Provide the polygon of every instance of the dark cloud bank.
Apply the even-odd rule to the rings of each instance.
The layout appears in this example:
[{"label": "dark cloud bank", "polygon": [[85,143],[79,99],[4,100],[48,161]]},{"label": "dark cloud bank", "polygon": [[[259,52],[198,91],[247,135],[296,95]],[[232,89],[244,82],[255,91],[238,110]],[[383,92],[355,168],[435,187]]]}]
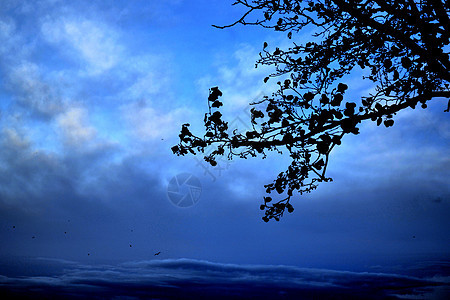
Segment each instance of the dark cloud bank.
[{"label": "dark cloud bank", "polygon": [[450,262],[437,262],[418,265],[410,270],[427,269],[426,277],[385,273],[336,271],[323,269],[301,268],[291,266],[223,264],[191,259],[175,259],[131,262],[117,264],[87,265],[68,261],[39,258],[16,260],[2,263],[3,269],[0,276],[0,298],[5,299],[112,299],[291,299],[447,299],[450,295],[449,276]]}]

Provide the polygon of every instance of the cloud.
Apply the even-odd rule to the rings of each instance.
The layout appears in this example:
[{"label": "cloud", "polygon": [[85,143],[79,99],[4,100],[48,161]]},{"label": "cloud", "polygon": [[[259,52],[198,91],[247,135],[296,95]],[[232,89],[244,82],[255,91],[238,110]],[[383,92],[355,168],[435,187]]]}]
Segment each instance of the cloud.
[{"label": "cloud", "polygon": [[3,18],[5,19],[0,19],[0,41],[1,39],[2,43],[0,46],[0,53],[4,54],[9,50],[11,50],[11,47],[14,43],[14,33],[16,28],[15,24],[13,20],[9,18]]},{"label": "cloud", "polygon": [[81,147],[91,142],[95,139],[97,132],[92,126],[88,125],[87,117],[87,110],[83,108],[79,107],[69,107],[65,112],[58,116],[57,121],[58,126],[62,131],[65,141],[71,146]]},{"label": "cloud", "polygon": [[[97,141],[100,137],[111,138],[110,132],[114,130],[114,142],[124,142],[139,142],[157,138],[175,128],[173,124],[186,110],[166,108],[164,113],[158,108],[148,108],[134,116],[127,115],[125,119],[130,122],[130,132],[125,132],[117,122],[110,122],[119,112],[120,106],[150,98],[156,103],[156,97],[170,98],[168,64],[163,56],[131,53],[134,49],[125,48],[121,43],[120,34],[110,23],[101,21],[106,15],[102,14],[96,18],[79,17],[73,7],[47,3],[37,5],[36,9],[52,8],[44,18],[30,17],[31,23],[37,23],[33,28],[29,26],[16,28],[15,21],[20,20],[20,16],[14,15],[15,19],[7,17],[0,18],[0,40],[5,41],[0,45],[1,63],[5,64],[8,99],[12,104],[1,115],[16,115],[22,122],[15,127],[21,127],[34,146],[57,149],[62,144],[73,147],[97,146],[107,141]],[[47,54],[52,51],[52,59],[41,58],[43,53]],[[32,15],[33,9],[20,12],[26,15]],[[61,141],[53,134],[56,129],[60,133]],[[106,103],[105,99],[115,101],[117,105]],[[33,43],[28,37],[32,32],[34,37]],[[126,134],[133,139],[125,141]],[[29,51],[14,51],[15,48]]]},{"label": "cloud", "polygon": [[186,108],[180,108],[172,110],[164,110],[160,108],[155,108],[143,101],[139,101],[125,106],[122,109],[124,117],[130,126],[132,134],[141,141],[146,141],[169,137],[173,136],[175,132],[178,132],[181,125],[182,120],[187,118],[186,116],[190,114],[190,110]]},{"label": "cloud", "polygon": [[[449,140],[445,129],[450,124],[446,119],[439,103],[431,103],[427,110],[418,109],[414,110],[408,109],[399,113],[394,119],[396,124],[391,128],[377,127],[372,121],[367,121],[361,125],[361,135],[344,137],[342,145],[333,150],[329,171],[339,170],[348,180],[346,174],[355,178],[357,173],[359,177],[369,179],[366,185],[369,186],[373,183],[378,184],[392,184],[392,180],[398,183],[425,182],[434,182],[437,190],[445,186],[445,179],[449,174],[450,160],[444,154]],[[342,175],[336,175],[337,179]]]},{"label": "cloud", "polygon": [[[108,192],[118,182],[116,176],[128,177],[123,172],[133,173],[128,169],[127,161],[137,157],[141,162],[145,161],[147,170],[159,164],[147,158],[143,159],[136,152],[136,145],[162,138],[179,131],[178,120],[188,113],[187,109],[172,109],[163,101],[157,101],[159,96],[164,95],[169,99],[170,68],[165,55],[139,54],[147,50],[124,47],[121,43],[121,32],[108,22],[107,12],[95,13],[81,16],[74,5],[31,1],[28,5],[31,9],[24,10],[21,3],[11,4],[12,16],[3,16],[0,8],[0,71],[5,78],[1,104],[0,135],[2,150],[0,156],[0,169],[4,172],[0,176],[0,203],[2,209],[41,211],[47,209],[47,202],[55,201],[55,207],[66,204],[65,199],[82,202],[96,195],[98,202],[107,201],[112,197]],[[122,197],[132,195],[138,184],[133,182],[126,184]],[[138,103],[143,99],[158,103],[141,108]]]},{"label": "cloud", "polygon": [[143,55],[132,55],[123,57],[121,64],[121,72],[117,74],[117,78],[121,79],[126,85],[121,93],[119,93],[119,97],[128,101],[141,101],[144,99],[153,99],[155,103],[160,102],[156,99],[165,99],[167,103],[171,99],[173,92],[171,88],[172,81],[171,80],[171,68],[172,64],[167,56],[159,54],[147,54]]},{"label": "cloud", "polygon": [[138,99],[145,96],[156,94],[161,90],[161,86],[166,82],[161,81],[167,81],[167,77],[160,77],[154,73],[147,73],[141,77],[127,89],[127,95],[135,99]]},{"label": "cloud", "polygon": [[63,46],[68,46],[78,54],[88,65],[88,72],[93,75],[97,75],[114,67],[118,62],[121,56],[123,50],[118,41],[118,34],[113,30],[102,23],[85,19],[74,19],[67,17],[62,17],[56,20],[49,20],[43,23],[41,29],[43,36],[48,42]]},{"label": "cloud", "polygon": [[2,151],[0,158],[2,171],[0,177],[0,201],[1,209],[8,207],[22,211],[35,212],[44,208],[40,205],[50,200],[54,194],[64,190],[68,191],[66,183],[67,176],[59,158],[50,152],[49,153],[33,149],[32,144],[27,135],[23,131],[23,129],[11,127],[4,127],[0,135],[0,144]]},{"label": "cloud", "polygon": [[216,65],[217,71],[213,74],[199,78],[197,84],[203,97],[206,99],[209,88],[218,85],[223,94],[223,98],[224,104],[223,111],[234,112],[241,110],[253,101],[259,100],[263,92],[271,90],[275,91],[274,87],[272,83],[264,84],[262,79],[269,74],[271,69],[264,66],[255,67],[255,63],[259,57],[258,55],[259,51],[254,47],[247,44],[240,44],[235,49],[230,59],[228,53],[225,58],[223,54],[217,56],[217,61]]},{"label": "cloud", "polygon": [[41,260],[39,265],[34,266],[38,270],[49,264],[58,270],[65,269],[64,273],[44,276],[0,276],[0,290],[14,296],[25,295],[36,297],[41,296],[100,297],[150,297],[168,299],[175,297],[190,299],[211,297],[246,299],[250,297],[260,299],[289,298],[321,298],[382,299],[399,296],[406,297],[429,297],[438,292],[448,294],[448,273],[430,278],[424,278],[395,274],[339,271],[303,268],[279,265],[247,265],[225,264],[189,259],[170,259],[166,260],[138,261],[112,265],[89,265],[63,261]]},{"label": "cloud", "polygon": [[42,78],[40,68],[35,63],[24,61],[11,68],[9,78],[9,88],[14,91],[20,104],[21,104],[30,112],[39,116],[50,117],[62,111],[63,105],[61,98],[57,91]]},{"label": "cloud", "polygon": [[13,148],[20,149],[29,148],[30,144],[29,140],[25,137],[20,135],[19,134],[16,129],[12,128],[3,128],[3,135],[5,139],[4,143],[13,147]]}]

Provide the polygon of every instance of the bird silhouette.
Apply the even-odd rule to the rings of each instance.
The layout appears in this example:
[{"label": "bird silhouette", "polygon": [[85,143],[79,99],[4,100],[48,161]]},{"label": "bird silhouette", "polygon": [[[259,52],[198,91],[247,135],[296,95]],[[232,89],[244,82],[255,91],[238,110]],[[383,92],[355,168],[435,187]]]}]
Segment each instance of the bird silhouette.
[{"label": "bird silhouette", "polygon": [[160,251],[154,254],[154,256],[156,256],[160,254],[162,252]]}]

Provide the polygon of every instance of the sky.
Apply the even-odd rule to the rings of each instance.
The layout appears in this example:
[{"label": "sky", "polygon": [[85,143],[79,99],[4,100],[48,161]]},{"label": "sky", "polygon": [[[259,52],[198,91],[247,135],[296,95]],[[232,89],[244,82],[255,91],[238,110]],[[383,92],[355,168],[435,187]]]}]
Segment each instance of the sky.
[{"label": "sky", "polygon": [[[397,115],[394,127],[386,129],[371,123],[361,124],[361,135],[345,137],[341,146],[332,153],[328,171],[334,182],[323,184],[313,193],[294,199],[294,213],[285,215],[280,222],[263,223],[259,207],[267,184],[289,165],[288,157],[272,154],[266,159],[221,161],[215,170],[195,156],[176,157],[169,148],[177,143],[182,123],[191,123],[191,131],[201,134],[209,87],[217,86],[223,91],[223,118],[241,129],[249,125],[248,103],[274,91],[275,82],[262,83],[271,69],[254,66],[265,40],[270,47],[290,45],[285,36],[261,28],[237,26],[223,30],[210,26],[231,24],[244,11],[227,0],[105,1],[26,1],[0,0],[0,288],[43,285],[57,293],[79,283],[138,298],[149,286],[161,288],[154,293],[165,293],[173,287],[191,289],[195,295],[197,287],[235,286],[236,291],[256,290],[269,281],[271,295],[292,295],[299,289],[316,292],[321,288],[346,289],[370,282],[368,289],[394,282],[396,287],[407,295],[439,296],[449,292],[450,206],[450,126],[445,99],[432,99],[427,109],[405,110]],[[358,98],[372,88],[355,76],[348,79],[351,95]],[[128,285],[115,289],[125,277],[143,290],[133,289]],[[178,184],[188,178],[195,189],[178,188]]]}]

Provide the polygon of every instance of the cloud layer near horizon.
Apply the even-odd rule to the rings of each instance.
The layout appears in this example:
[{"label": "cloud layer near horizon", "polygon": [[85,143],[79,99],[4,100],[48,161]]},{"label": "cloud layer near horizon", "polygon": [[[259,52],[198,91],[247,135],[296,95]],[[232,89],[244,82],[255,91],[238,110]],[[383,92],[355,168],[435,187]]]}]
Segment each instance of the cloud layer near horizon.
[{"label": "cloud layer near horizon", "polygon": [[[322,269],[301,268],[289,266],[221,264],[205,261],[188,259],[140,261],[129,262],[116,265],[100,265],[94,266],[67,261],[39,258],[32,261],[22,261],[33,266],[35,275],[18,274],[15,268],[16,276],[0,276],[0,291],[11,297],[45,295],[55,297],[80,298],[129,297],[126,299],[138,299],[144,297],[167,299],[179,297],[185,299],[228,299],[232,297],[236,299],[292,299],[293,297],[305,299],[321,298],[332,299],[372,299],[401,298],[414,299],[418,298],[437,299],[450,294],[449,277],[442,277],[438,270],[448,272],[449,264],[436,262],[425,267],[429,271],[434,268],[435,272],[432,276],[423,278],[406,275],[380,273],[337,271]],[[54,271],[53,276],[45,276],[49,265]],[[47,264],[44,273],[37,275],[39,268]]]}]

